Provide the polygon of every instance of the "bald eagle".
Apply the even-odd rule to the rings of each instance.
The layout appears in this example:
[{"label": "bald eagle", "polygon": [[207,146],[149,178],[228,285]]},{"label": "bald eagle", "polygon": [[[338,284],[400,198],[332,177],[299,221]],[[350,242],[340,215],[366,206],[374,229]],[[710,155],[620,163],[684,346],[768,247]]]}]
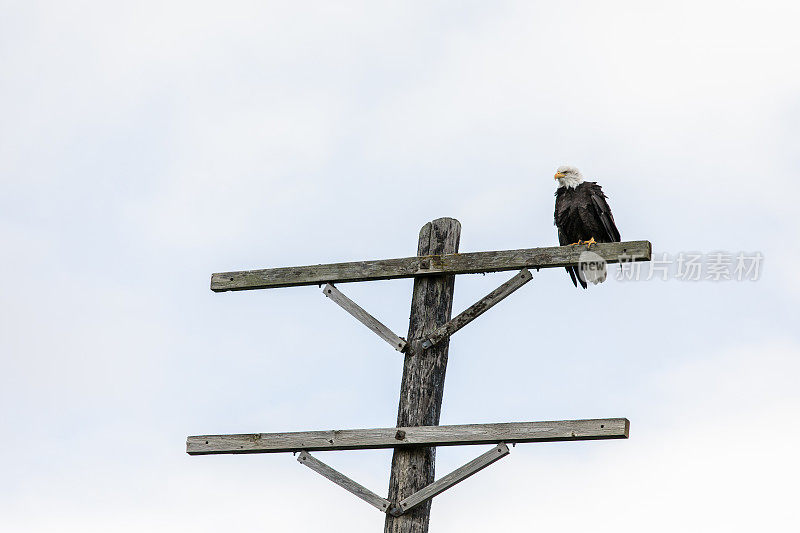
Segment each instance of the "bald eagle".
[{"label": "bald eagle", "polygon": [[[554,222],[558,230],[559,245],[587,244],[591,245],[598,242],[620,242],[620,235],[602,189],[596,182],[585,181],[577,168],[570,166],[560,166],[554,177],[559,183],[556,193]],[[583,272],[575,267],[566,267],[572,281],[577,288],[579,282],[582,288],[587,289],[587,282]],[[598,275],[588,280],[595,284],[604,281],[606,277],[605,264]]]}]

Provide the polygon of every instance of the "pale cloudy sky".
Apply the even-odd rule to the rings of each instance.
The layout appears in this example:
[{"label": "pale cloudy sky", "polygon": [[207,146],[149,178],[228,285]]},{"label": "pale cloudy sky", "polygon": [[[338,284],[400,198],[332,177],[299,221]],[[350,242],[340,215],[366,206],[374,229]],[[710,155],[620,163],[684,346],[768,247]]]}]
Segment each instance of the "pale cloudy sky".
[{"label": "pale cloudy sky", "polygon": [[[441,533],[492,528],[573,531],[723,531],[788,530],[799,521],[796,489],[800,362],[797,194],[800,135],[800,9],[795,2],[182,2],[0,1],[0,277],[0,530],[28,532],[283,530],[379,531],[384,521],[380,513],[299,465],[289,454],[191,457],[183,453],[186,435],[391,426],[395,421],[402,362],[398,354],[324,298],[317,287],[213,294],[207,284],[215,271],[412,255],[419,227],[432,218],[451,215],[462,222],[462,252],[553,245],[553,170],[569,162],[605,187],[624,239],[650,239],[657,253],[761,252],[764,258],[759,281],[611,281],[585,292],[575,290],[563,270],[541,271],[528,285],[452,339],[442,424],[628,416],[632,423],[628,441],[518,445],[507,458],[435,499],[430,530]],[[339,287],[405,336],[411,281],[399,280]],[[320,457],[380,494],[387,491],[390,451],[319,453]],[[459,276],[454,309],[461,310],[511,275]],[[484,446],[439,449],[439,476],[481,453]]]}]

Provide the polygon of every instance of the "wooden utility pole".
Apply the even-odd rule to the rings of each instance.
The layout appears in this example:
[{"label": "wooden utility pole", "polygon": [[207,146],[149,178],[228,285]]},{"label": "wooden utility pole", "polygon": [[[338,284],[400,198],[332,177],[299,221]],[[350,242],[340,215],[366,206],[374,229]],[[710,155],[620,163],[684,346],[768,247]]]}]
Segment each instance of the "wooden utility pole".
[{"label": "wooden utility pole", "polygon": [[[419,277],[414,281],[408,337],[410,348],[405,358],[398,411],[397,427],[418,426],[439,426],[449,345],[449,338],[427,349],[422,348],[423,341],[440,326],[451,319],[455,275]],[[407,449],[396,448],[393,456],[388,499],[396,503],[410,496],[433,482],[435,477],[435,447],[416,447]],[[417,253],[419,257],[458,253],[461,227],[457,220],[450,218],[441,218],[425,224],[420,232]],[[385,523],[385,533],[427,533],[432,499],[404,514],[396,516],[388,512]]]},{"label": "wooden utility pole", "polygon": [[[314,285],[324,285],[322,293],[405,357],[396,427],[279,433],[253,433],[189,436],[185,450],[191,455],[271,453],[299,452],[298,462],[386,514],[384,533],[428,533],[431,499],[509,454],[508,444],[629,438],[629,420],[621,418],[455,425],[439,426],[450,337],[531,280],[533,269],[581,266],[589,245],[458,253],[461,225],[455,218],[441,218],[424,225],[419,236],[417,255],[412,257],[216,273],[211,277],[211,290],[220,292]],[[333,285],[341,283],[414,277],[408,337],[403,339]],[[320,451],[373,449],[394,448],[388,498],[382,497],[308,453]],[[519,270],[513,277],[451,319],[455,275],[505,271]],[[491,444],[495,447],[435,481],[435,447]],[[646,241],[594,244],[591,259],[611,263],[651,260],[651,244]]]}]

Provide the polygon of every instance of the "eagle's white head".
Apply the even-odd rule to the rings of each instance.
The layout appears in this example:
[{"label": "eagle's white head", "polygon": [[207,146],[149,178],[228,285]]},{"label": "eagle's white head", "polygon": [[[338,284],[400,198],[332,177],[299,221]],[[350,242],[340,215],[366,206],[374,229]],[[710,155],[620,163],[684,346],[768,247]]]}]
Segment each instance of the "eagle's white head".
[{"label": "eagle's white head", "polygon": [[559,166],[554,177],[559,183],[558,188],[563,187],[574,188],[583,182],[583,177],[579,170],[576,167],[567,165]]}]

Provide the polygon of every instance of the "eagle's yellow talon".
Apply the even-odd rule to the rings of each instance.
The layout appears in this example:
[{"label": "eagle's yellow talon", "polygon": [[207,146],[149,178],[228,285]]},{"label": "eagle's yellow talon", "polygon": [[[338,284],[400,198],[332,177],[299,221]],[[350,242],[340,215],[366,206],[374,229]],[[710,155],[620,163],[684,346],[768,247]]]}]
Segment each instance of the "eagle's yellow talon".
[{"label": "eagle's yellow talon", "polygon": [[590,248],[592,245],[597,244],[597,243],[593,237],[589,239],[591,240],[585,241],[582,243],[585,244]]}]

